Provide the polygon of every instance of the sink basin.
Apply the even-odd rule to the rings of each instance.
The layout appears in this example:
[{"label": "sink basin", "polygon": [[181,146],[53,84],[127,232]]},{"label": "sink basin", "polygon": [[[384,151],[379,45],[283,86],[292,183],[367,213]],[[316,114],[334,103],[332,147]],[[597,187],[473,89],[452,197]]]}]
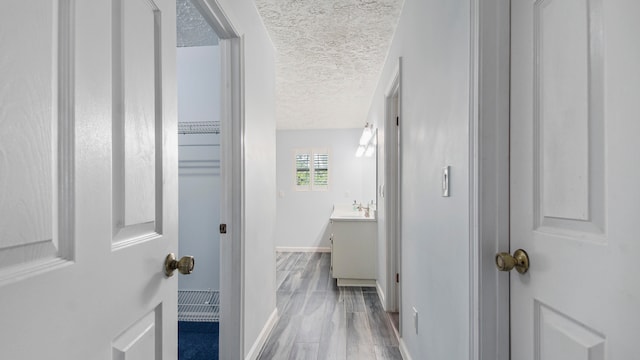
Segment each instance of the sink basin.
[{"label": "sink basin", "polygon": [[367,217],[365,217],[365,213],[363,210],[362,212],[358,211],[334,211],[331,216],[332,221],[333,220],[338,220],[342,219],[349,220],[371,220],[375,219],[371,216]]},{"label": "sink basin", "polygon": [[353,210],[353,204],[336,204],[330,218],[332,220],[345,220],[358,221],[362,220],[375,221],[375,212],[370,210],[369,214],[371,216],[365,217],[366,211]]}]

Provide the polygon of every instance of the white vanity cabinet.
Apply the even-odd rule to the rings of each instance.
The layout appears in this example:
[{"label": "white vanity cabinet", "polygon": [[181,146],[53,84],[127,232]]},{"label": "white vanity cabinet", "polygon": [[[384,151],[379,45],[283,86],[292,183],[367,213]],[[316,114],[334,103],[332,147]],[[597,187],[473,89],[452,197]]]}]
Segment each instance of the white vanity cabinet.
[{"label": "white vanity cabinet", "polygon": [[377,274],[377,221],[373,218],[342,217],[332,215],[331,220],[331,243],[332,277],[337,279],[338,286],[375,286]]}]

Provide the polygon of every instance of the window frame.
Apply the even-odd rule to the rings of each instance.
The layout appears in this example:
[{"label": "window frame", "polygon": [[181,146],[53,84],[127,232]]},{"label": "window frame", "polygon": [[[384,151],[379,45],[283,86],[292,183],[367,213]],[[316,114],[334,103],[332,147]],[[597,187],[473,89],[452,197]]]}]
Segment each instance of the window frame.
[{"label": "window frame", "polygon": [[[330,187],[332,174],[331,168],[331,154],[329,148],[299,148],[293,150],[293,186],[295,191],[328,191]],[[326,185],[316,185],[316,163],[315,159],[316,155],[326,155],[327,159],[327,181]],[[298,185],[298,164],[297,160],[299,155],[309,155],[309,184]]]}]

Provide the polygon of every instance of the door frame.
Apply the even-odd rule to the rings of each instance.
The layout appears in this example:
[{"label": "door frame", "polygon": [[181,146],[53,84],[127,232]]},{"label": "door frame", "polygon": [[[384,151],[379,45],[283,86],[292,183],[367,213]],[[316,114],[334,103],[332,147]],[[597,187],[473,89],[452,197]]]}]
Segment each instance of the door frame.
[{"label": "door frame", "polygon": [[509,275],[496,270],[494,260],[495,254],[500,251],[509,251],[509,153],[510,149],[509,132],[510,102],[510,0],[472,0],[470,22],[470,77],[469,170],[470,268],[470,360],[510,360],[509,327]]},{"label": "door frame", "polygon": [[244,165],[245,159],[243,138],[245,133],[244,90],[244,40],[217,0],[193,0],[192,2],[215,32],[219,39],[221,59],[221,156],[221,203],[220,222],[227,225],[227,234],[220,234],[220,314],[219,359],[240,359],[244,357],[244,248],[245,244],[244,217],[245,182]]},{"label": "door frame", "polygon": [[[402,153],[400,148],[401,140],[400,128],[396,123],[396,116],[401,119],[402,105],[402,57],[400,57],[391,80],[385,93],[385,152],[385,193],[387,194],[385,202],[386,224],[385,228],[386,242],[386,265],[387,273],[386,302],[385,306],[387,311],[397,311],[401,313],[402,286],[400,282],[396,283],[396,273],[400,274],[402,260],[401,251],[401,165]],[[402,336],[402,316],[399,316],[398,333]]]}]

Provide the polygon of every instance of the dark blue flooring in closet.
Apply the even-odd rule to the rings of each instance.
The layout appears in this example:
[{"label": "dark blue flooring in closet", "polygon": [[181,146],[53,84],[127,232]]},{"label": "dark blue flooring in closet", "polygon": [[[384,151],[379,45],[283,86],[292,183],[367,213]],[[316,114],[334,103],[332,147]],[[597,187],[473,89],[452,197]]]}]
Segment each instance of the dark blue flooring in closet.
[{"label": "dark blue flooring in closet", "polygon": [[219,332],[219,322],[194,322],[178,321],[178,360],[218,360]]}]

